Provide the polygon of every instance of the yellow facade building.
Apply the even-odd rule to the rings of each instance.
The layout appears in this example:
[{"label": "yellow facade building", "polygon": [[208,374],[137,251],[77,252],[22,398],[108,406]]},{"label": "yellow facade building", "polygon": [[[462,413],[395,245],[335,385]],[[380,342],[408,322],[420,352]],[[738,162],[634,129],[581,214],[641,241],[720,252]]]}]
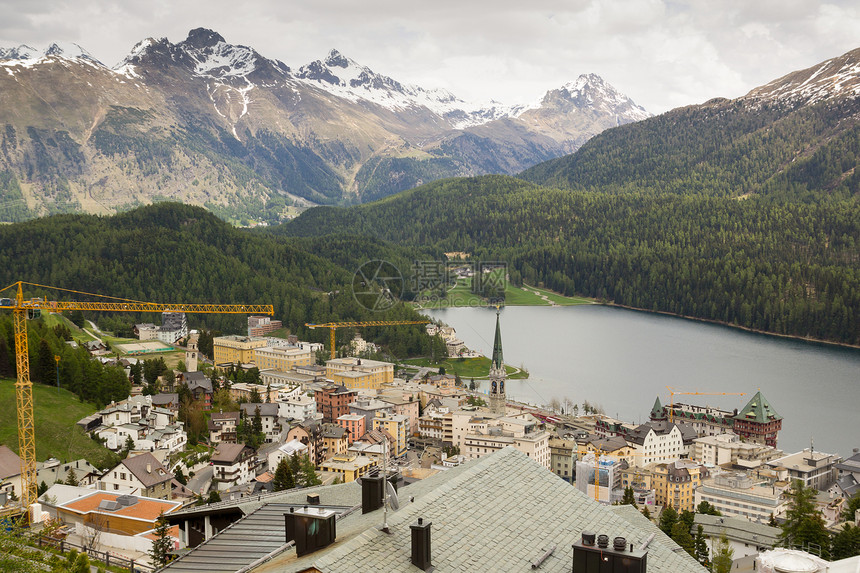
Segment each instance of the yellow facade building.
[{"label": "yellow facade building", "polygon": [[378,465],[378,461],[369,457],[348,453],[333,456],[320,465],[320,470],[334,473],[339,475],[344,483],[354,481]]},{"label": "yellow facade building", "polygon": [[707,469],[700,464],[682,460],[673,462],[657,464],[651,467],[651,484],[655,492],[655,504],[666,506],[670,505],[679,513],[685,510],[695,511],[695,491],[701,486],[702,480],[708,476]]},{"label": "yellow facade building", "polygon": [[290,371],[297,367],[312,365],[314,362],[314,357],[309,347],[306,350],[298,347],[277,347],[266,346],[254,349],[254,363],[261,370],[269,369],[284,372]]},{"label": "yellow facade building", "polygon": [[326,361],[326,378],[350,388],[380,389],[384,385],[393,382],[394,374],[394,364],[385,362],[351,357],[334,359]]},{"label": "yellow facade building", "polygon": [[266,338],[231,335],[214,338],[213,345],[214,363],[217,365],[229,363],[235,364],[237,362],[244,364],[253,363],[255,359],[255,350],[267,346]]}]

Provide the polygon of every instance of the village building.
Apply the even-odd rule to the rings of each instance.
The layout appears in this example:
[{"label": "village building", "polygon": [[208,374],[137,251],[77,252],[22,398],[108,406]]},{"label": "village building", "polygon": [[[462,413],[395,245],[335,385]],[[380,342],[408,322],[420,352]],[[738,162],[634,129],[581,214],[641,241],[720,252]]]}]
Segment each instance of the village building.
[{"label": "village building", "polygon": [[323,415],[323,421],[327,423],[335,423],[338,417],[350,413],[350,404],[356,400],[358,392],[342,385],[328,384],[316,390],[314,394],[317,406],[317,412]]},{"label": "village building", "polygon": [[788,501],[782,494],[790,486],[787,481],[768,482],[754,477],[745,472],[730,472],[716,475],[702,480],[701,486],[695,491],[695,506],[706,500],[725,516],[742,518],[761,523],[768,523],[772,514],[775,517],[781,516],[787,508]]},{"label": "village building", "polygon": [[769,461],[783,456],[783,452],[770,446],[742,441],[736,434],[729,433],[702,437],[695,439],[690,457],[700,462],[714,466],[722,466],[726,464],[747,469],[754,469]]},{"label": "village building", "polygon": [[294,397],[283,399],[279,399],[278,403],[281,417],[294,420],[302,420],[313,417],[317,414],[317,406],[315,398],[303,393]]},{"label": "village building", "polygon": [[274,370],[282,372],[287,372],[293,370],[299,366],[307,366],[313,364],[315,360],[315,356],[310,349],[304,349],[300,347],[277,347],[267,346],[254,349],[254,363],[261,370]]},{"label": "village building", "polygon": [[405,416],[388,413],[384,411],[378,411],[373,419],[373,429],[387,432],[394,440],[391,449],[394,457],[400,457],[406,453],[407,445],[407,432],[408,420]]},{"label": "village building", "polygon": [[[108,491],[97,491],[65,485],[55,485],[39,498],[40,504],[52,519],[58,519],[66,524],[74,527],[77,534],[83,537],[87,536],[87,529],[96,530],[103,532],[99,540],[101,544],[115,546],[135,547],[130,540],[125,542],[115,539],[107,540],[108,535],[117,536],[135,536],[151,530],[161,514],[170,515],[182,506],[182,502],[144,496],[115,493]],[[146,540],[138,544],[136,548],[152,547],[151,540]]]},{"label": "village building", "polygon": [[394,375],[394,365],[391,363],[361,358],[349,357],[327,360],[326,365],[326,378],[350,388],[379,389],[393,381]]},{"label": "village building", "polygon": [[255,349],[264,347],[268,345],[267,340],[261,337],[253,337],[233,335],[217,337],[213,338],[213,360],[216,366],[223,367],[238,363],[243,364],[253,363]]},{"label": "village building", "polygon": [[218,490],[225,490],[232,486],[249,483],[254,477],[252,465],[254,458],[254,450],[242,444],[233,444],[221,443],[216,449],[211,458],[213,469],[213,483]]},{"label": "village building", "polygon": [[347,431],[348,441],[350,445],[364,434],[366,430],[366,420],[365,416],[358,414],[347,414],[337,418],[337,423]]},{"label": "village building", "polygon": [[237,433],[240,417],[239,411],[231,412],[213,412],[208,423],[209,437],[210,444],[215,445],[222,443],[237,443]]},{"label": "village building", "polygon": [[696,506],[695,499],[695,492],[701,485],[703,479],[707,478],[709,474],[706,467],[694,462],[683,460],[678,460],[668,463],[658,463],[651,467],[652,487],[655,492],[655,500],[658,505],[667,506],[671,505],[679,513],[685,510],[693,512]]},{"label": "village building", "polygon": [[108,471],[99,479],[100,489],[107,491],[119,491],[133,495],[152,498],[170,500],[172,491],[171,483],[174,477],[172,473],[167,470],[157,458],[150,453],[143,453],[123,460],[115,467]]},{"label": "village building", "polygon": [[768,461],[767,465],[773,468],[785,468],[788,472],[789,481],[799,480],[806,487],[811,487],[820,491],[825,491],[836,482],[839,474],[838,465],[842,462],[842,458],[837,454],[832,454],[816,451],[810,447],[799,452]]},{"label": "village building", "polygon": [[247,322],[248,338],[261,337],[280,329],[283,328],[282,321],[272,319],[268,316],[249,316]]}]

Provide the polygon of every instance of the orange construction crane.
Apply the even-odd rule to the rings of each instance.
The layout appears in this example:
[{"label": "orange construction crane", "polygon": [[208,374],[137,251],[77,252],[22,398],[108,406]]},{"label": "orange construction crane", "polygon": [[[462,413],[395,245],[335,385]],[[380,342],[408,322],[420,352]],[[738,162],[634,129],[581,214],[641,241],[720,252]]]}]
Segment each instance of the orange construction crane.
[{"label": "orange construction crane", "polygon": [[353,327],[374,326],[413,325],[411,324],[428,324],[430,320],[409,321],[404,320],[400,321],[371,321],[349,322],[334,322],[317,324],[307,323],[305,326],[312,329],[321,328],[330,328],[330,351],[331,360],[336,357],[335,331],[339,328]]},{"label": "orange construction crane", "polygon": [[712,396],[719,395],[726,396],[730,395],[737,396],[743,396],[747,393],[711,392],[685,392],[675,391],[672,387],[666,386],[670,393],[669,423],[672,423],[674,418],[674,395],[707,395]]},{"label": "orange construction crane", "polygon": [[[17,370],[16,393],[18,423],[19,455],[21,459],[22,503],[25,508],[36,501],[37,497],[34,413],[33,409],[32,388],[29,373],[29,355],[26,322],[27,318],[37,318],[43,309],[52,312],[60,312],[68,310],[138,312],[159,312],[168,311],[192,313],[273,314],[273,305],[188,304],[180,303],[167,304],[137,301],[18,281],[0,291],[1,292],[17,286],[16,298],[0,300],[0,308],[13,310],[16,364]],[[99,302],[49,301],[38,298],[24,299],[23,285],[92,297],[110,298],[111,302]]]}]

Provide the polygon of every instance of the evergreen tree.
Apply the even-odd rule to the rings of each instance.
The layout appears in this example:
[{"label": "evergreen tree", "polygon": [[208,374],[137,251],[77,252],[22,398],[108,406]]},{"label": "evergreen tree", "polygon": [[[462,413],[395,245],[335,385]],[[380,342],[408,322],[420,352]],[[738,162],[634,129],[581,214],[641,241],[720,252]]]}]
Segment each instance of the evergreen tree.
[{"label": "evergreen tree", "polygon": [[170,525],[162,511],[156,522],[154,533],[155,538],[152,543],[152,547],[149,554],[156,568],[164,567],[171,559],[170,552],[173,548],[173,542],[169,535]]},{"label": "evergreen tree", "polygon": [[296,477],[297,484],[303,487],[308,487],[321,484],[322,483],[316,473],[314,465],[306,454],[300,459],[300,472]]},{"label": "evergreen tree", "polygon": [[623,497],[620,503],[622,505],[631,505],[637,507],[635,500],[635,495],[632,487],[625,487]]},{"label": "evergreen tree", "polygon": [[209,494],[208,498],[206,502],[208,504],[216,503],[222,501],[221,498],[220,493],[216,490],[212,490]]},{"label": "evergreen tree", "polygon": [[295,479],[286,456],[280,460],[277,466],[272,483],[275,491],[279,491],[294,488],[295,486]]},{"label": "evergreen tree", "polygon": [[262,403],[262,400],[259,392],[256,387],[253,387],[251,393],[250,392],[249,402],[257,404]]},{"label": "evergreen tree", "polygon": [[717,510],[715,506],[706,501],[702,501],[696,508],[696,513],[704,514],[708,515],[721,516],[721,513]]},{"label": "evergreen tree", "polygon": [[69,569],[69,573],[89,573],[91,572],[89,559],[87,553],[83,552],[77,555],[72,565]]},{"label": "evergreen tree", "polygon": [[651,519],[651,515],[650,511],[647,506],[648,505],[644,505],[641,511],[644,516],[648,519],[650,520]]},{"label": "evergreen tree", "polygon": [[714,553],[712,563],[712,569],[713,573],[731,573],[734,551],[730,546],[726,533],[723,530],[717,543],[714,548]]},{"label": "evergreen tree", "polygon": [[43,479],[38,486],[37,491],[37,497],[39,497],[48,491],[49,487]]},{"label": "evergreen tree", "polygon": [[74,468],[70,468],[67,474],[66,480],[64,481],[65,485],[76,486],[79,484]]},{"label": "evergreen tree", "polygon": [[662,511],[659,518],[659,528],[667,535],[671,537],[672,529],[678,520],[678,513],[671,505],[667,505]]},{"label": "evergreen tree", "polygon": [[5,336],[0,336],[0,377],[4,377],[11,378],[15,376],[15,368],[9,346],[6,340]]},{"label": "evergreen tree", "polygon": [[34,380],[49,385],[56,382],[56,366],[55,355],[48,341],[43,337],[39,342],[37,349],[36,362],[31,369]]},{"label": "evergreen tree", "polygon": [[125,442],[123,449],[120,455],[123,459],[127,458],[136,445],[131,435],[128,435]]},{"label": "evergreen tree", "polygon": [[179,483],[183,485],[187,485],[187,479],[183,472],[181,467],[177,467],[174,473],[174,477]]},{"label": "evergreen tree", "polygon": [[843,529],[837,533],[833,535],[831,542],[831,559],[834,561],[860,555],[860,527],[856,527],[850,524],[844,524]]},{"label": "evergreen tree", "polygon": [[706,568],[710,567],[709,553],[706,539],[703,531],[703,527],[701,524],[697,526],[697,532],[694,539],[695,555],[696,560]]},{"label": "evergreen tree", "polygon": [[853,522],[855,519],[856,512],[860,507],[860,493],[857,493],[849,499],[843,506],[842,516],[841,516],[844,521]]},{"label": "evergreen tree", "polygon": [[671,531],[671,538],[694,558],[696,557],[696,549],[693,537],[691,536],[690,531],[687,527],[684,520],[680,519],[673,524]]},{"label": "evergreen tree", "polygon": [[782,532],[779,539],[789,546],[800,546],[806,549],[820,548],[822,557],[828,555],[829,536],[822,516],[815,505],[817,490],[811,487],[805,487],[800,480],[795,480],[786,495],[789,501],[786,519],[782,526]]}]

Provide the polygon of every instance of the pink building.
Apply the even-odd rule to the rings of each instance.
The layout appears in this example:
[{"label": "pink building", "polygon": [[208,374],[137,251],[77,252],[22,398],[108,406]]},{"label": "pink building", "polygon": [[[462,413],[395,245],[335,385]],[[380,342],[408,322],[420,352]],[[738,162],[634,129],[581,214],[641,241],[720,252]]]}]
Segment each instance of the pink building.
[{"label": "pink building", "polygon": [[352,444],[356,440],[360,439],[366,433],[366,420],[365,416],[358,414],[346,414],[337,418],[337,424],[347,430],[348,434],[348,444]]}]

